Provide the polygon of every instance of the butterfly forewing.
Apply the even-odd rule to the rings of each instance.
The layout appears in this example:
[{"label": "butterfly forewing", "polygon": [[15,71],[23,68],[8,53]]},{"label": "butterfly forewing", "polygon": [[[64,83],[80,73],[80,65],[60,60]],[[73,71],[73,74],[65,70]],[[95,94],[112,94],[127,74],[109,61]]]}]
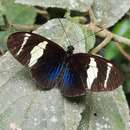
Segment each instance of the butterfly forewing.
[{"label": "butterfly forewing", "polygon": [[[8,38],[8,40],[7,44],[10,51],[15,58],[21,63],[26,66],[31,68],[31,67],[35,65],[40,58],[44,56],[46,58],[51,58],[51,59],[55,57],[56,58],[61,58],[61,56],[63,56],[65,52],[62,48],[53,42],[39,35],[31,33],[23,32],[17,32],[13,34]],[[60,54],[59,52],[60,50]]]},{"label": "butterfly forewing", "polygon": [[45,89],[49,89],[53,87],[53,83],[55,82],[55,78],[57,77],[60,72],[61,67],[60,68],[60,64],[61,66],[63,61],[65,56],[65,52],[60,46],[49,40],[39,35],[30,33],[23,32],[19,32],[12,34],[8,39],[8,47],[13,56],[21,63],[30,69],[32,76],[32,77],[35,81],[37,85]]}]

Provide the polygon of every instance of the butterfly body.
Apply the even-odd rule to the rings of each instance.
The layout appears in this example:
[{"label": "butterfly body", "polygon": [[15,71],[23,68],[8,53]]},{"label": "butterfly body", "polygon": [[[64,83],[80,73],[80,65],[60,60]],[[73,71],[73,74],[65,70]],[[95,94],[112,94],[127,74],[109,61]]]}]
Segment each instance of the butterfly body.
[{"label": "butterfly body", "polygon": [[72,97],[85,95],[86,91],[86,90],[95,91],[110,91],[116,88],[120,85],[121,85],[123,80],[122,76],[119,71],[114,64],[109,61],[97,56],[85,53],[81,53],[73,54],[74,48],[73,46],[68,46],[67,51],[66,51],[61,47],[57,44],[52,41],[41,36],[36,34],[24,32],[19,32],[12,34],[8,39],[8,40],[7,44],[9,49],[12,54],[18,61],[29,69],[31,73],[33,78],[37,85],[44,89],[50,89],[54,87],[58,87],[63,95],[67,97]]}]

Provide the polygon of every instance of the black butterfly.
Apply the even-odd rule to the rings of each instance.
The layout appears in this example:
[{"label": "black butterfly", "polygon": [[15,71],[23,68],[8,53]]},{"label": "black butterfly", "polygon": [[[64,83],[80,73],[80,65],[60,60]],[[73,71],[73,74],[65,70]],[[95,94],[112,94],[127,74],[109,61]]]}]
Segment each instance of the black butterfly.
[{"label": "black butterfly", "polygon": [[66,51],[61,47],[55,43],[39,35],[31,33],[25,32],[19,32],[12,34],[8,39],[8,47],[13,56],[21,63],[25,66],[29,68],[32,75],[32,77],[35,81],[37,85],[44,89],[50,89],[54,87],[56,85],[60,89],[62,94],[67,97],[72,97],[85,95],[86,91],[86,90],[97,91],[108,91],[112,90],[116,88],[120,85],[122,84],[123,80],[122,76],[117,68],[109,61],[97,56],[89,54],[81,53],[73,54],[74,47],[72,46],[68,46],[67,51]]}]

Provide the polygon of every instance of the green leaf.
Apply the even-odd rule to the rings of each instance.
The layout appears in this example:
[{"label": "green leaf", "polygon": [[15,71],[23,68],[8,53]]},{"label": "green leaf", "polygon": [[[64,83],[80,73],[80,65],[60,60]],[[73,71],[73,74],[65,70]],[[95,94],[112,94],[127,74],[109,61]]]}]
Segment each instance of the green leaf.
[{"label": "green leaf", "polygon": [[128,76],[126,77],[125,75],[126,79],[127,79],[125,85],[124,89],[126,93],[130,93],[130,79],[129,81],[130,76]]},{"label": "green leaf", "polygon": [[[10,21],[14,23],[21,24],[33,24],[35,19],[36,13],[34,8],[33,7],[25,6],[18,4],[14,3],[15,0],[8,0],[10,1],[6,0],[1,0],[0,3],[0,15],[2,16],[3,14],[6,15],[9,20]],[[1,17],[0,17],[1,20],[3,18]]]},{"label": "green leaf", "polygon": [[[8,20],[16,24],[23,24],[21,25],[28,24],[33,24],[35,20],[36,14],[35,9],[32,7],[24,6],[19,4],[15,4],[14,1],[15,0],[0,0],[0,25],[4,25],[3,20],[2,14],[3,15],[7,15],[5,16],[9,19]],[[8,30],[4,32],[0,32],[1,36],[0,34],[0,47],[1,47],[5,50],[7,49],[6,46],[7,37],[13,32],[14,32],[14,29],[8,29]]]}]

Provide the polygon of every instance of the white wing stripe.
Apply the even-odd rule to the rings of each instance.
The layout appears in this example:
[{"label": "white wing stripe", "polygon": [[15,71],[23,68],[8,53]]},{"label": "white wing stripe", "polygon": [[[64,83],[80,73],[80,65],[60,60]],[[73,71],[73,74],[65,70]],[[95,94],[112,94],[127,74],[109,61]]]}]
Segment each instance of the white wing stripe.
[{"label": "white wing stripe", "polygon": [[106,78],[104,82],[104,88],[108,87],[107,86],[107,82],[109,78],[110,72],[111,72],[112,64],[108,63],[107,64],[107,71]]},{"label": "white wing stripe", "polygon": [[44,41],[40,43],[32,49],[31,54],[31,58],[29,63],[28,66],[31,67],[35,64],[36,64],[39,58],[42,57],[43,53],[44,55],[44,49],[45,51],[46,45],[49,43],[46,41]]},{"label": "white wing stripe", "polygon": [[98,74],[98,71],[97,64],[94,58],[90,58],[89,68],[87,70],[87,77],[88,75],[87,79],[87,83],[88,89],[91,89],[92,84],[95,78],[97,78]]},{"label": "white wing stripe", "polygon": [[32,34],[25,33],[25,36],[22,44],[20,49],[19,50],[16,55],[18,56],[21,52],[24,46],[26,45],[27,41],[31,35]]}]

